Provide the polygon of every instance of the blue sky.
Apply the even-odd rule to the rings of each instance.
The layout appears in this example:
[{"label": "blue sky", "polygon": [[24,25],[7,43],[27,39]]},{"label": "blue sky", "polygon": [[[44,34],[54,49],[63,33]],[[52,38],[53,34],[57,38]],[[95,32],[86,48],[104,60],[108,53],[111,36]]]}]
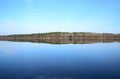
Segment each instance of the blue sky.
[{"label": "blue sky", "polygon": [[35,33],[52,32],[56,31],[55,32],[61,31],[59,32],[100,32],[100,33],[104,32],[115,33],[119,33],[120,31],[120,0],[0,0],[0,35],[12,34],[29,33]]}]

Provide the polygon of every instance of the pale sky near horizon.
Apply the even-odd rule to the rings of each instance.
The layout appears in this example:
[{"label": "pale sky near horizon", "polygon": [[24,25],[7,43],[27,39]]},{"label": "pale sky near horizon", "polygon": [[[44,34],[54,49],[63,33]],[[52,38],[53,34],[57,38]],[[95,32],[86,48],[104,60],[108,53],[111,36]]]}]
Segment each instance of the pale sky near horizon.
[{"label": "pale sky near horizon", "polygon": [[53,32],[93,32],[104,33],[102,32],[109,33],[120,33],[120,0],[0,0],[0,35],[17,34],[22,34],[26,33],[26,34],[30,33],[34,33]]}]

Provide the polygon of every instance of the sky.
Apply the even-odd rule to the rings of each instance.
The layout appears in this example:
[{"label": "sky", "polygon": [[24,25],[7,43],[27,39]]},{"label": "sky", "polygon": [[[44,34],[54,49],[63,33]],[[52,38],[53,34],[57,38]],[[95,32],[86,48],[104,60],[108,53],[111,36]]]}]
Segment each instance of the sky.
[{"label": "sky", "polygon": [[0,35],[19,34],[39,33],[52,32],[85,32],[110,33],[120,33],[120,0],[0,0]]}]

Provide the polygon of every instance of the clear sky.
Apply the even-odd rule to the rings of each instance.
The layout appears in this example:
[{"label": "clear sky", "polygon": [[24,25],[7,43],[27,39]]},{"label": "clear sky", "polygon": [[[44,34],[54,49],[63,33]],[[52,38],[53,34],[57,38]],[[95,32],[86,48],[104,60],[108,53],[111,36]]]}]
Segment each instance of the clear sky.
[{"label": "clear sky", "polygon": [[120,0],[0,0],[0,35],[12,34],[29,33],[33,33],[54,32],[95,32],[99,32],[120,33]]}]

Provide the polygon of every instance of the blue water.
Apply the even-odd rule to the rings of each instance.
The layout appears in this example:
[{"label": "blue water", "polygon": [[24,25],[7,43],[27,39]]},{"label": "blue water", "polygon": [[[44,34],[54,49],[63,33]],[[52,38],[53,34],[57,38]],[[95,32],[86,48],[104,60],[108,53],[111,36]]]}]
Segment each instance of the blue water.
[{"label": "blue water", "polygon": [[0,41],[0,79],[120,79],[120,43],[115,42],[113,43],[105,43],[87,44],[63,44],[59,45],[53,44],[35,43],[23,42],[16,42]]}]

